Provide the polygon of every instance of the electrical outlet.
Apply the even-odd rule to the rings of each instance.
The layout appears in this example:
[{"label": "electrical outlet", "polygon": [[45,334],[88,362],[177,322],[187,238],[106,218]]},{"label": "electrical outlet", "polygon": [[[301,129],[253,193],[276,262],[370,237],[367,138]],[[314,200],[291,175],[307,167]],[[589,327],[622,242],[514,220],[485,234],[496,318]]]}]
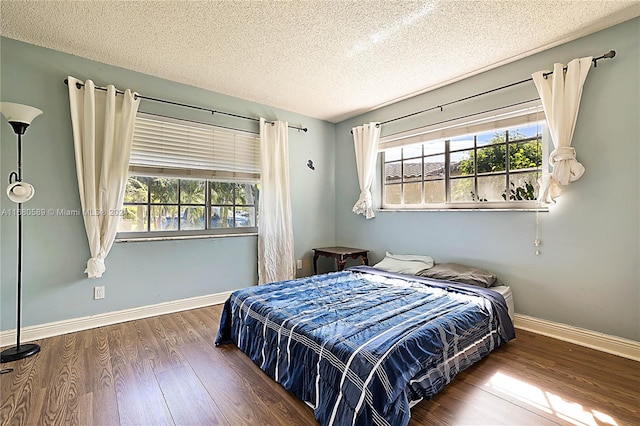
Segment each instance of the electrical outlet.
[{"label": "electrical outlet", "polygon": [[297,261],[297,268],[298,270],[303,268],[303,260],[299,259]]},{"label": "electrical outlet", "polygon": [[94,288],[94,300],[104,299],[105,297],[105,287],[103,286],[97,286],[95,287]]}]

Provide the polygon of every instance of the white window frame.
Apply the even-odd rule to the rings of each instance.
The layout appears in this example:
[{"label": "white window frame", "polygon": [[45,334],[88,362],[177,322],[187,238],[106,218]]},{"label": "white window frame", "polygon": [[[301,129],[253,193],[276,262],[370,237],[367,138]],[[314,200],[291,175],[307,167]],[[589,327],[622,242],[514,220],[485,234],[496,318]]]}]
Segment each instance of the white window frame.
[{"label": "white window frame", "polygon": [[[414,146],[437,141],[447,141],[447,150],[441,155],[445,156],[445,168],[448,172],[450,153],[448,147],[448,141],[458,137],[481,134],[491,131],[500,131],[524,124],[541,123],[541,129],[542,163],[540,171],[541,175],[549,170],[544,159],[548,158],[549,135],[542,106],[538,100],[469,116],[395,134],[381,138],[378,151],[382,153],[381,170],[381,210],[400,210],[407,211],[422,210],[426,211],[441,210],[500,210],[545,211],[549,208],[540,205],[537,201],[488,201],[456,202],[409,204],[392,204],[386,202],[385,161],[385,151],[393,148]],[[447,199],[450,191],[450,177],[447,171],[445,178],[445,188]],[[422,175],[422,182],[426,181]],[[509,173],[508,168],[504,173]],[[468,177],[478,176],[475,174]]]},{"label": "white window frame", "polygon": [[[239,203],[234,191],[233,203],[224,206],[232,206],[234,227],[211,227],[211,213],[219,206],[210,199],[212,182],[221,182],[235,184],[258,184],[260,180],[260,167],[259,134],[187,120],[146,113],[138,113],[136,118],[129,169],[129,176],[178,179],[178,188],[180,188],[180,180],[196,180],[205,181],[204,221],[206,229],[194,230],[153,230],[126,232],[118,232],[117,241],[153,240],[158,239],[176,239],[257,234],[257,223],[258,199],[253,204]],[[236,226],[236,208],[249,207],[254,209],[255,226]],[[146,202],[134,203],[125,203],[123,207],[141,205],[147,208],[147,223],[151,222],[150,211],[153,205],[177,206],[180,213],[180,207],[189,205],[181,202],[179,189],[177,203],[151,204],[149,188]]]}]

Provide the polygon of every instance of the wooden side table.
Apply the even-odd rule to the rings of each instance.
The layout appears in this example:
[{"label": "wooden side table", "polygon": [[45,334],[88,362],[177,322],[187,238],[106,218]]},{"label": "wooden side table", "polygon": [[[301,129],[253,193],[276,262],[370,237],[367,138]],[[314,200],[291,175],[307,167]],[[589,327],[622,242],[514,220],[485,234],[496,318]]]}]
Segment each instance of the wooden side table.
[{"label": "wooden side table", "polygon": [[336,247],[314,248],[313,264],[314,275],[317,273],[317,261],[319,256],[322,256],[336,259],[337,263],[337,270],[341,271],[345,268],[346,263],[349,258],[356,259],[361,258],[364,264],[368,266],[368,250],[364,250],[356,248],[342,247]]}]

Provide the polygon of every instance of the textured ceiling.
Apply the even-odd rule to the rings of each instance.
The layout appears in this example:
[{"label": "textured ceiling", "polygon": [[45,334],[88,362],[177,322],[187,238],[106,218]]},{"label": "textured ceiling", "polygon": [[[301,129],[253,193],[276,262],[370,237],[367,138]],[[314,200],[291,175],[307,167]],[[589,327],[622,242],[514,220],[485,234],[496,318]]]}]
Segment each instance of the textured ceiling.
[{"label": "textured ceiling", "polygon": [[434,0],[417,2],[401,1],[109,1],[17,1],[0,0],[1,35],[98,61],[326,120],[336,122],[394,101],[426,91],[602,29],[640,15],[640,1],[503,0],[481,1]]}]

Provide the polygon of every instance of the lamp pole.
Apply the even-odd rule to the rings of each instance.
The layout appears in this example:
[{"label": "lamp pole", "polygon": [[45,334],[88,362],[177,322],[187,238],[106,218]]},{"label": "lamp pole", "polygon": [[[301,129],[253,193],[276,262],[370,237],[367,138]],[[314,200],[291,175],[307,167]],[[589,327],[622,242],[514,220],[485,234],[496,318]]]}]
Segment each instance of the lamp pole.
[{"label": "lamp pole", "polygon": [[16,346],[5,350],[0,353],[0,362],[3,363],[17,360],[31,356],[39,352],[41,348],[36,344],[21,344],[22,295],[22,268],[23,246],[23,218],[22,203],[29,200],[33,195],[34,191],[32,186],[22,182],[22,136],[33,119],[43,112],[38,109],[24,105],[2,102],[0,106],[0,110],[7,119],[18,137],[17,150],[17,171],[11,172],[9,176],[9,186],[7,190],[7,194],[11,200],[17,203],[17,301]]}]

